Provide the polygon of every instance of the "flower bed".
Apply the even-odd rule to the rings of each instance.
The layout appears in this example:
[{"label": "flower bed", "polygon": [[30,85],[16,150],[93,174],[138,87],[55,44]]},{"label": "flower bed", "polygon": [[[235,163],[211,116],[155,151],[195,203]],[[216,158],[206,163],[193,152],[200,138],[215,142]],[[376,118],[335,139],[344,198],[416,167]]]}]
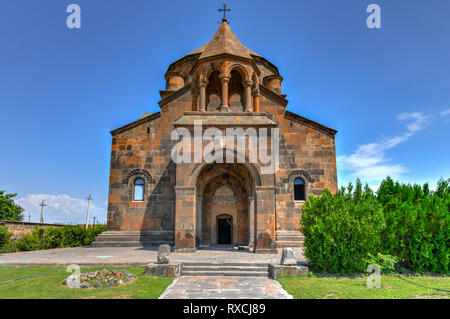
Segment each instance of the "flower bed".
[{"label": "flower bed", "polygon": [[73,288],[88,288],[93,287],[97,288],[106,287],[112,287],[121,285],[125,283],[132,282],[137,276],[132,274],[126,271],[115,270],[111,271],[106,269],[102,269],[101,271],[80,273],[79,277],[74,275],[71,275],[64,280],[62,284],[69,286]]}]

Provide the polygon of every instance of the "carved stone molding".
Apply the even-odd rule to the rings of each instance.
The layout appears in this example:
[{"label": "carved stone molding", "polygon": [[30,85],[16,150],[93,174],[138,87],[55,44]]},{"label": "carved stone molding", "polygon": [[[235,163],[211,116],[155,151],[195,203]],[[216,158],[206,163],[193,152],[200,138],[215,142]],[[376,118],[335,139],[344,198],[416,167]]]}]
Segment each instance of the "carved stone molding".
[{"label": "carved stone molding", "polygon": [[141,169],[134,169],[128,174],[124,180],[124,184],[128,184],[131,178],[132,179],[134,177],[142,177],[147,180],[148,183],[152,183],[154,182],[152,178],[150,173],[148,171]]},{"label": "carved stone molding", "polygon": [[291,183],[293,182],[295,178],[299,177],[310,183],[314,183],[314,179],[311,177],[309,173],[303,170],[294,170],[296,171],[292,171],[287,177],[286,176],[283,180],[284,183]]},{"label": "carved stone molding", "polygon": [[234,192],[229,185],[221,185],[215,192],[213,198],[213,203],[217,205],[231,205],[236,204],[236,196]]}]

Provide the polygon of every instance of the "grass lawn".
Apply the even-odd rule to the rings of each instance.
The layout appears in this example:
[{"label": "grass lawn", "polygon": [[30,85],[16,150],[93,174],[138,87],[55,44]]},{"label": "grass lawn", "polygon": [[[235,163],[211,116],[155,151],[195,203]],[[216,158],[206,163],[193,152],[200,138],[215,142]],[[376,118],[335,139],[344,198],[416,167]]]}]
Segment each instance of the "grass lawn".
[{"label": "grass lawn", "polygon": [[[144,267],[115,267],[114,270],[126,270],[137,276],[133,282],[110,288],[92,288],[82,289],[70,288],[63,285],[62,281],[71,274],[65,271],[66,267],[38,266],[0,266],[0,282],[28,275],[59,270],[59,272],[26,278],[12,282],[0,283],[0,299],[88,299],[123,299],[138,298],[153,299],[158,298],[168,285],[172,284],[172,279],[151,277],[144,273]],[[85,267],[81,267],[81,272],[88,271],[97,271],[102,268]]]},{"label": "grass lawn", "polygon": [[[366,288],[367,277],[358,277],[354,278],[310,275],[311,276],[291,277],[282,277],[278,279],[284,289],[296,299],[400,299],[423,298],[450,298],[450,293],[420,287],[407,282],[394,275],[381,275],[381,288]],[[411,276],[406,277],[402,276],[410,281],[424,286],[450,290],[450,281],[448,277]]]}]

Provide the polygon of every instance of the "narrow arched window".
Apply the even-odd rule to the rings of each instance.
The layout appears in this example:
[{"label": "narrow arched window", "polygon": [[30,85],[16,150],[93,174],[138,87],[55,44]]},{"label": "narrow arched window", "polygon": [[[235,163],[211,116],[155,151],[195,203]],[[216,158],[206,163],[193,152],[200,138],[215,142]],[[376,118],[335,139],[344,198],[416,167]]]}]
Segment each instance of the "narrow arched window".
[{"label": "narrow arched window", "polygon": [[294,181],[294,200],[298,201],[302,201],[306,200],[305,183],[303,179],[301,178],[296,178]]},{"label": "narrow arched window", "polygon": [[134,182],[134,195],[133,200],[136,201],[143,201],[144,199],[144,195],[145,183],[144,179],[140,178],[137,178]]}]

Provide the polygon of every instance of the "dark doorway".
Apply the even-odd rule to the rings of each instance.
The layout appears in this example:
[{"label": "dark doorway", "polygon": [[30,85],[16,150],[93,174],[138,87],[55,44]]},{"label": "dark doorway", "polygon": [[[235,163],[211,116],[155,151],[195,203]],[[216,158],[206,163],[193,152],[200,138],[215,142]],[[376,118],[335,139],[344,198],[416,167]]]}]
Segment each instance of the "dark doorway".
[{"label": "dark doorway", "polygon": [[221,245],[231,245],[232,243],[232,218],[219,218],[218,221],[218,244]]}]

